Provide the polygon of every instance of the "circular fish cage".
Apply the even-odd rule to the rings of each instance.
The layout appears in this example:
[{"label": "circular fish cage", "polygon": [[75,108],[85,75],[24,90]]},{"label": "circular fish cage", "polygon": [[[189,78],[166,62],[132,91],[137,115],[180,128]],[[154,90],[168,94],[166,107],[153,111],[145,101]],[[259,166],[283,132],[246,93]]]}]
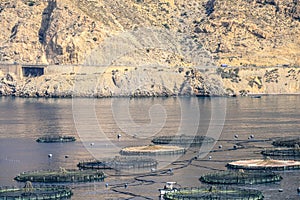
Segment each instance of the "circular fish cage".
[{"label": "circular fish cage", "polygon": [[261,152],[261,153],[266,156],[270,156],[287,157],[300,157],[300,148],[291,148],[289,149],[268,149]]},{"label": "circular fish cage", "polygon": [[163,136],[155,137],[152,141],[152,143],[157,144],[167,144],[185,146],[201,146],[202,144],[206,144],[215,142],[215,139],[210,137],[204,136],[196,136],[178,135],[174,135],[172,136]]},{"label": "circular fish cage", "polygon": [[45,136],[43,137],[39,137],[36,141],[36,142],[43,143],[59,143],[68,142],[72,142],[76,141],[76,138],[73,136]]},{"label": "circular fish cage", "polygon": [[298,145],[299,147],[300,143],[300,137],[285,137],[283,138],[279,138],[275,139],[272,143],[272,145],[276,146],[285,147],[295,147],[295,145]]},{"label": "circular fish cage", "polygon": [[146,145],[148,146],[143,146],[127,147],[123,148],[120,152],[121,155],[136,156],[140,156],[145,155],[149,156],[164,155],[174,155],[183,154],[187,151],[184,148],[176,146],[171,146],[153,145]]},{"label": "circular fish cage", "polygon": [[243,189],[227,187],[220,187],[210,186],[212,187],[192,188],[185,188],[172,190],[165,193],[164,198],[164,199],[169,200],[183,200],[183,199],[187,200],[192,199],[190,200],[195,200],[195,199],[199,200],[203,199],[204,200],[216,200],[214,199],[223,200],[233,199],[246,200],[261,200],[264,198],[262,192],[255,190]]},{"label": "circular fish cage", "polygon": [[156,168],[158,163],[155,159],[150,158],[146,157],[122,157],[116,156],[115,158],[103,160],[102,161],[98,160],[89,161],[85,162],[80,162],[77,166],[81,169],[127,169],[146,168]]},{"label": "circular fish cage", "polygon": [[77,170],[70,170],[60,169],[62,170],[54,171],[52,170],[44,171],[24,172],[13,178],[17,181],[23,182],[27,181],[36,182],[50,183],[69,182],[88,182],[99,181],[103,181],[105,177],[104,173],[100,171],[90,170],[83,170],[85,171]]},{"label": "circular fish cage", "polygon": [[215,173],[213,173],[201,176],[199,180],[202,182],[212,184],[257,184],[266,183],[277,182],[282,180],[282,178],[280,175],[273,172],[258,172],[260,173],[254,172],[245,172],[242,170],[238,171],[227,171]]},{"label": "circular fish cage", "polygon": [[236,169],[255,170],[274,170],[278,171],[289,170],[296,170],[300,169],[300,163],[299,161],[289,160],[275,160],[268,158],[264,159],[258,160],[245,160],[235,161],[227,164],[228,169],[229,168]]},{"label": "circular fish cage", "polygon": [[0,187],[0,200],[13,200],[17,199],[24,200],[34,200],[39,199],[44,200],[67,199],[71,197],[73,193],[71,189],[65,186],[37,186],[33,187],[31,183],[32,182],[26,182],[25,186],[24,188],[6,187]]}]

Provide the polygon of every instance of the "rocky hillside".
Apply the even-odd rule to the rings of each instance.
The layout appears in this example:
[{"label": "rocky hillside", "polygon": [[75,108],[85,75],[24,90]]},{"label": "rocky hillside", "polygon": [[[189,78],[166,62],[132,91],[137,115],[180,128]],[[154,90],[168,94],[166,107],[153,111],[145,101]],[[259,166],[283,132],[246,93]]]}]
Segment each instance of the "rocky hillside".
[{"label": "rocky hillside", "polygon": [[[154,0],[129,0],[125,1],[117,0],[18,0],[0,0],[0,20],[1,24],[0,43],[0,62],[4,63],[59,64],[88,64],[93,60],[94,64],[102,64],[127,65],[133,63],[137,65],[143,65],[156,64],[159,59],[159,65],[176,66],[205,65],[225,63],[234,66],[242,66],[249,65],[253,66],[300,65],[300,0],[294,0]],[[90,57],[100,57],[104,59],[96,60]],[[114,54],[113,58],[106,59],[110,54]],[[155,29],[154,33],[148,32]]]}]

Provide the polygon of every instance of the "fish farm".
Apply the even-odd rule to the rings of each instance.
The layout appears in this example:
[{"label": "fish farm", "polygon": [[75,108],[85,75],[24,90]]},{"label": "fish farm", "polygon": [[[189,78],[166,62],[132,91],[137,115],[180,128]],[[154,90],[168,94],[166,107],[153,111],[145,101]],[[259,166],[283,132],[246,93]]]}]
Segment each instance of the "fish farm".
[{"label": "fish farm", "polygon": [[187,151],[184,148],[176,146],[170,146],[152,145],[146,145],[148,146],[143,146],[127,147],[123,148],[120,152],[121,155],[138,156],[145,155],[149,156],[164,155],[174,155],[183,154]]},{"label": "fish farm", "polygon": [[28,181],[35,182],[51,183],[68,182],[88,182],[99,181],[103,181],[105,177],[104,173],[100,171],[90,170],[83,170],[85,171],[77,170],[70,170],[60,169],[62,170],[54,171],[51,170],[45,171],[23,172],[14,178],[17,181],[24,182]]},{"label": "fish farm", "polygon": [[69,199],[72,195],[73,194],[70,188],[63,186],[37,186],[33,187],[31,182],[28,181],[23,188],[9,187],[0,187],[0,200],[46,200],[65,199]]},{"label": "fish farm", "polygon": [[163,136],[155,137],[152,141],[152,143],[157,144],[167,144],[185,146],[189,146],[187,145],[194,146],[201,146],[202,144],[206,144],[215,142],[215,139],[210,137],[204,136],[195,136],[179,135],[176,135],[172,136]]},{"label": "fish farm", "polygon": [[224,187],[220,187],[210,186],[212,187],[192,188],[187,188],[171,190],[171,191],[165,193],[164,198],[164,199],[169,200],[201,200],[199,199],[208,200],[216,200],[214,199],[223,200],[233,199],[246,200],[262,200],[264,197],[262,193],[260,191],[256,190],[243,189],[227,187],[223,186]]},{"label": "fish farm", "polygon": [[235,161],[227,164],[228,169],[229,168],[236,169],[255,170],[274,170],[278,171],[289,170],[296,170],[300,169],[300,163],[299,161],[289,160],[275,160],[268,158],[264,159],[258,160],[245,160]]},{"label": "fish farm", "polygon": [[37,142],[42,143],[59,143],[68,142],[72,142],[76,141],[76,138],[73,136],[43,136],[45,137],[41,137],[36,140]]},{"label": "fish farm", "polygon": [[299,147],[300,143],[300,137],[283,137],[285,138],[281,138],[275,139],[272,143],[272,145],[282,147],[295,147],[295,145],[298,145]]},{"label": "fish farm", "polygon": [[146,157],[130,157],[116,156],[116,157],[112,159],[108,159],[100,161],[101,160],[96,160],[84,162],[80,162],[77,166],[81,169],[127,169],[146,168],[156,168],[158,163],[155,159],[150,158]]},{"label": "fish farm", "polygon": [[266,183],[277,182],[282,180],[282,177],[280,175],[273,172],[258,172],[260,173],[254,172],[245,172],[242,170],[238,171],[227,171],[215,173],[213,173],[201,176],[199,180],[202,182],[212,184],[259,184]]}]

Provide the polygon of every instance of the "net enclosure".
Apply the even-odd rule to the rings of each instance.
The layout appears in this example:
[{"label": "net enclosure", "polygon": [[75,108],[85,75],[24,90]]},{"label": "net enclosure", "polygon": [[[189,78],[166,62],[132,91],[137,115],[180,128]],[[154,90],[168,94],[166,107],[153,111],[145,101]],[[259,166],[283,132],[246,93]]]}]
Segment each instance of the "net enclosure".
[{"label": "net enclosure", "polygon": [[223,200],[260,200],[264,198],[262,192],[256,190],[244,189],[228,187],[224,186],[220,187],[210,186],[212,187],[187,188],[177,189],[165,193],[164,198],[167,200],[216,200],[214,199]]},{"label": "net enclosure", "polygon": [[86,161],[80,162],[77,166],[81,169],[126,169],[145,168],[153,168],[157,167],[158,162],[155,159],[147,157],[139,157],[135,156],[131,157],[119,156],[117,156],[111,159],[98,160]]},{"label": "net enclosure", "polygon": [[171,136],[160,136],[153,138],[152,143],[157,144],[167,144],[185,146],[201,146],[202,144],[206,144],[215,142],[215,139],[210,137],[205,136],[201,136],[197,135],[196,136],[180,135],[175,135]]},{"label": "net enclosure", "polygon": [[0,187],[0,200],[50,200],[63,199],[67,199],[71,197],[73,193],[71,189],[65,186],[44,186],[46,185],[37,186],[33,187],[31,183],[32,182],[26,182],[25,186],[23,188],[9,187]]},{"label": "net enclosure", "polygon": [[102,171],[92,170],[69,170],[61,169],[56,171],[52,170],[39,171],[29,172],[24,172],[13,178],[17,181],[23,182],[27,181],[36,182],[50,183],[69,182],[84,182],[99,181],[103,181],[105,177],[105,175]]},{"label": "net enclosure", "polygon": [[238,170],[240,171],[226,171],[214,173],[212,173],[201,176],[199,180],[202,182],[212,184],[259,184],[264,183],[277,182],[282,180],[282,178],[280,175],[273,172],[246,172],[242,170]]}]

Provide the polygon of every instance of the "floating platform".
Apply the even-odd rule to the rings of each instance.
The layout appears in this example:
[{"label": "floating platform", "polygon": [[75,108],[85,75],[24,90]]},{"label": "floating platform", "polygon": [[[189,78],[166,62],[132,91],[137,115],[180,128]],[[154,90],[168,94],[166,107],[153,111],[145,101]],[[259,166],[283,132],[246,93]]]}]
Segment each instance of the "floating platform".
[{"label": "floating platform", "polygon": [[175,189],[169,191],[165,191],[163,198],[167,200],[184,200],[182,199],[191,200],[189,199],[196,200],[194,199],[201,200],[199,199],[208,200],[217,200],[215,199],[222,200],[234,199],[245,200],[261,200],[264,198],[263,193],[257,190],[243,189],[228,187],[222,186],[224,187],[218,187],[212,186],[210,187],[189,188]]},{"label": "floating platform", "polygon": [[289,160],[275,160],[268,158],[267,159],[257,160],[242,160],[229,163],[227,165],[228,168],[238,169],[255,170],[274,170],[278,171],[289,170],[296,170],[300,169],[300,163],[299,161]]},{"label": "floating platform", "polygon": [[279,138],[275,139],[272,143],[272,145],[282,147],[294,147],[298,145],[299,147],[300,145],[300,138],[299,136],[297,137],[289,137]]},{"label": "floating platform", "polygon": [[88,182],[99,181],[103,181],[105,177],[104,173],[100,171],[88,170],[80,171],[82,170],[70,170],[61,169],[61,170],[55,171],[51,170],[47,171],[24,172],[13,178],[17,181],[23,182],[27,181],[36,182],[50,183],[69,182]]},{"label": "floating platform", "polygon": [[129,169],[148,168],[156,168],[158,163],[155,159],[150,158],[146,157],[122,157],[116,156],[115,158],[103,160],[102,161],[98,160],[89,161],[85,162],[80,162],[77,166],[81,169],[118,169],[116,170],[123,169]]},{"label": "floating platform", "polygon": [[63,186],[37,186],[33,187],[31,183],[32,182],[26,182],[25,186],[24,188],[6,187],[0,187],[0,200],[50,200],[63,199],[67,199],[71,197],[73,193],[71,189],[67,187]]},{"label": "floating platform", "polygon": [[178,135],[175,135],[171,136],[163,136],[155,137],[152,141],[152,143],[157,144],[168,144],[172,145],[189,146],[201,146],[202,144],[206,144],[215,142],[215,139],[210,137],[205,136],[201,136],[195,135],[197,136]]},{"label": "floating platform", "polygon": [[37,142],[42,143],[59,143],[68,142],[72,142],[76,141],[76,138],[73,136],[43,136],[45,137],[41,137],[36,140]]},{"label": "floating platform", "polygon": [[257,184],[266,183],[277,182],[282,180],[282,178],[280,175],[273,172],[258,172],[260,173],[254,172],[245,172],[242,170],[238,171],[227,171],[215,173],[213,173],[201,176],[199,180],[202,182],[212,184]]},{"label": "floating platform", "polygon": [[183,154],[186,152],[185,148],[180,147],[176,146],[171,146],[153,145],[149,145],[145,146],[141,146],[129,147],[123,148],[120,152],[121,155],[137,156],[146,155],[150,156],[163,155],[174,155]]}]

